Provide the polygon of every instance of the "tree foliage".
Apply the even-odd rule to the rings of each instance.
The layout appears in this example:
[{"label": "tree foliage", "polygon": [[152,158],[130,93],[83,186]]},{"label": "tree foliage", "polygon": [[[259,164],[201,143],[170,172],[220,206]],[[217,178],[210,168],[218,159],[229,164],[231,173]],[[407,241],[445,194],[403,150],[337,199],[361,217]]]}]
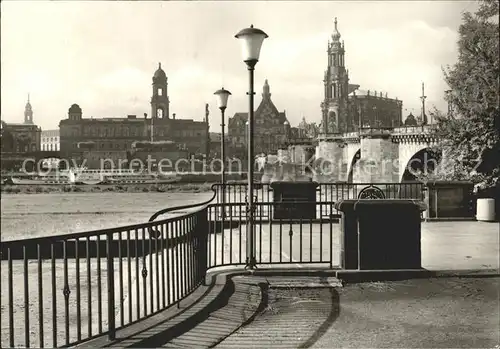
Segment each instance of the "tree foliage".
[{"label": "tree foliage", "polygon": [[444,77],[451,91],[446,98],[451,107],[451,112],[446,115],[436,110],[432,113],[437,121],[435,131],[442,141],[443,150],[446,151],[448,160],[456,170],[451,172],[451,179],[458,179],[465,173],[469,173],[469,179],[479,183],[483,186],[492,186],[498,181],[500,170],[500,149],[499,78],[500,74],[499,61],[499,29],[498,18],[499,4],[498,0],[482,0],[478,10],[474,13],[467,12],[463,14],[463,22],[459,28],[458,53],[458,60],[453,66],[444,68]]}]

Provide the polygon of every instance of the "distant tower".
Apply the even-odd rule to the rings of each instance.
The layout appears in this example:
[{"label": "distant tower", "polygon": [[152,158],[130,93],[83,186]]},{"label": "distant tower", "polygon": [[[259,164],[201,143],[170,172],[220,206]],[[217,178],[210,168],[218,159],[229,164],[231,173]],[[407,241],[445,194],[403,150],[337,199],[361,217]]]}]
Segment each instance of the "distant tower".
[{"label": "distant tower", "polygon": [[68,111],[68,119],[71,120],[77,121],[82,119],[82,110],[79,106],[78,104],[72,104]]},{"label": "distant tower", "polygon": [[169,119],[169,108],[168,85],[168,80],[166,74],[161,67],[161,63],[159,63],[159,66],[154,75],[152,79],[153,92],[151,100],[151,112],[152,118],[162,118]]},{"label": "distant tower", "polygon": [[209,117],[209,105],[207,102],[205,105],[205,116],[204,120],[206,124],[206,147],[205,151],[207,159],[209,157],[211,148],[210,139]]},{"label": "distant tower", "polygon": [[422,102],[422,106],[421,115],[422,125],[426,125],[428,123],[427,118],[427,116],[425,112],[425,100],[427,97],[424,92],[424,84],[422,81],[422,94],[420,98]]},{"label": "distant tower", "polygon": [[33,124],[33,112],[32,107],[30,103],[30,97],[28,93],[28,98],[27,102],[25,106],[24,117],[24,124]]},{"label": "distant tower", "polygon": [[323,115],[323,133],[345,132],[347,125],[347,112],[348,90],[348,73],[345,68],[345,56],[344,43],[340,41],[341,34],[338,30],[337,23],[337,18],[335,18],[334,25],[334,31],[328,44],[328,65],[324,77],[324,101],[321,106]]}]

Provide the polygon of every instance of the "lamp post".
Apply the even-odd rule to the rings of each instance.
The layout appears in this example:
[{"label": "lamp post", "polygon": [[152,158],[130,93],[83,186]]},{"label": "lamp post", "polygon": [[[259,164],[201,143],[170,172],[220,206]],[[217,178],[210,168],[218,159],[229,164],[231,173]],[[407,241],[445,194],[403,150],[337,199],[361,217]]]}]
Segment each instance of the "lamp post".
[{"label": "lamp post", "polygon": [[253,223],[254,215],[253,180],[254,174],[254,124],[254,70],[259,58],[260,52],[264,39],[268,37],[266,33],[259,29],[255,28],[251,24],[250,28],[245,28],[235,35],[236,39],[241,39],[243,60],[247,65],[249,73],[249,96],[248,139],[248,199],[247,210],[248,214],[247,221],[247,254],[246,267],[253,270],[256,266],[256,257],[255,244],[254,227]]},{"label": "lamp post", "polygon": [[225,216],[225,156],[225,119],[224,114],[227,107],[228,98],[232,94],[226,90],[222,86],[222,88],[214,93],[217,97],[217,102],[218,106],[221,111],[221,172],[221,178],[222,188],[221,192],[222,198],[221,202],[222,206],[222,220]]}]

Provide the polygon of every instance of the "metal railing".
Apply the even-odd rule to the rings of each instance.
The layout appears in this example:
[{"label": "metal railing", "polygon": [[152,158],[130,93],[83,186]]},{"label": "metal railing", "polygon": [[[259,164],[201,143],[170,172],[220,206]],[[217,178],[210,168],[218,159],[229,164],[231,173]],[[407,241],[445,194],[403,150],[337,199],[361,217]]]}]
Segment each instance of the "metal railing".
[{"label": "metal railing", "polygon": [[[341,238],[338,220],[322,216],[319,212],[332,209],[333,203],[329,202],[291,202],[285,203],[257,202],[253,233],[247,230],[246,219],[246,203],[210,204],[207,211],[209,218],[207,268],[211,269],[216,267],[246,265],[251,252],[255,258],[258,268],[265,268],[278,265],[282,266],[293,265],[301,267],[306,264],[332,268],[340,267]],[[298,211],[306,212],[308,214],[299,216]],[[269,213],[263,216],[263,212]]]},{"label": "metal railing", "polygon": [[[176,304],[204,282],[207,267],[207,208],[203,207],[182,215],[148,223],[88,232],[2,242],[1,247],[1,304],[2,326],[0,342],[2,347],[53,347],[74,345],[98,336],[106,335],[114,340],[116,330],[146,318]],[[196,208],[195,204],[184,208]]]},{"label": "metal railing", "polygon": [[[9,326],[2,326],[0,342],[2,347],[53,347],[74,345],[96,337],[105,335],[114,340],[117,330],[146,318],[177,304],[205,281],[206,271],[217,267],[247,265],[249,257],[254,258],[259,268],[270,268],[276,265],[298,267],[315,265],[331,268],[342,268],[343,244],[334,203],[342,199],[371,198],[423,198],[423,183],[320,183],[316,191],[316,201],[274,202],[270,184],[256,184],[254,193],[256,197],[254,231],[247,231],[246,184],[232,183],[224,186],[224,192],[220,183],[213,185],[214,194],[211,199],[199,204],[167,208],[154,214],[147,223],[80,233],[1,242],[1,321]],[[221,203],[221,192],[225,193],[225,203]]]},{"label": "metal railing", "polygon": [[[341,214],[332,206],[336,202],[347,199],[370,198],[399,199],[407,199],[424,200],[425,185],[420,182],[407,182],[403,183],[318,183],[318,187],[316,191],[316,202],[332,203],[332,205],[323,205],[318,208],[319,214],[323,217],[337,216]],[[222,193],[225,192],[225,203],[229,205],[226,210],[236,217],[245,215],[245,205],[231,205],[246,203],[247,189],[247,183],[229,183],[224,185],[224,192],[222,189],[222,184],[215,184],[211,187],[215,192],[215,204],[222,204]],[[273,192],[270,184],[263,184],[257,183],[254,188],[254,195],[256,202],[265,204],[273,202]],[[256,215],[262,217],[268,217],[272,216],[273,205],[262,205]]]}]

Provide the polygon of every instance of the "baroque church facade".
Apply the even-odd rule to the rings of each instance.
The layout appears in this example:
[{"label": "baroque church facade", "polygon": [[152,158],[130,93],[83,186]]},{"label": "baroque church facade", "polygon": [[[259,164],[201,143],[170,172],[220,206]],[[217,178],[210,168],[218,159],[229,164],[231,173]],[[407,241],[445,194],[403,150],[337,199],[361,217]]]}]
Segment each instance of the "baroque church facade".
[{"label": "baroque church facade", "polygon": [[341,35],[338,29],[337,17],[334,23],[334,31],[328,43],[327,55],[328,61],[324,76],[324,99],[320,106],[322,114],[321,132],[326,134],[333,133],[353,132],[362,127],[397,127],[402,125],[402,100],[387,98],[387,93],[372,91],[360,90],[358,85],[349,83],[349,72],[345,64],[345,47],[344,42],[340,40]]}]

